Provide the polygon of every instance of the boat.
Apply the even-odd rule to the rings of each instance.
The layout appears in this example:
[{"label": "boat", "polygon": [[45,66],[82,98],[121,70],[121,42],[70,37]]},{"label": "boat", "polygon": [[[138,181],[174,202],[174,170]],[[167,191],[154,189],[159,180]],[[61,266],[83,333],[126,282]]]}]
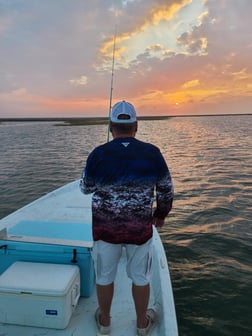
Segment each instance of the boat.
[{"label": "boat", "polygon": [[[90,257],[90,250],[92,246],[91,205],[92,195],[83,195],[79,188],[79,181],[73,181],[43,196],[0,220],[0,279],[6,270],[17,261],[28,262],[67,264],[76,265],[80,268],[81,286],[80,298],[66,328],[59,329],[48,327],[7,323],[3,319],[0,323],[0,335],[11,336],[33,336],[37,335],[56,336],[91,336],[96,335],[96,328],[94,313],[97,307],[97,301],[95,287],[95,279],[92,261]],[[154,308],[158,314],[158,322],[150,335],[157,336],[178,336],[178,331],[173,292],[166,255],[157,229],[153,227],[154,256],[153,261],[153,274],[151,282],[151,294],[149,306]],[[123,251],[115,283],[115,292],[111,312],[111,336],[130,336],[136,335],[136,319],[134,305],[131,293],[131,283],[126,274],[125,266],[126,262],[126,257]],[[2,294],[0,290],[0,319],[1,317],[1,304]]]}]

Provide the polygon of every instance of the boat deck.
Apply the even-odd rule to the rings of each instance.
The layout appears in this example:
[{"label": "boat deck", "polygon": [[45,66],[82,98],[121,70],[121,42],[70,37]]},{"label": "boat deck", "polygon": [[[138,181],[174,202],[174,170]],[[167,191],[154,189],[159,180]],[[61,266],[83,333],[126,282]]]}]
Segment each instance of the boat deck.
[{"label": "boat deck", "polygon": [[[63,330],[21,326],[14,325],[0,324],[0,335],[9,336],[84,336],[82,335],[91,336],[96,335],[96,329],[94,317],[94,313],[97,307],[97,300],[95,291],[89,298],[81,298],[67,328]],[[125,268],[126,262],[126,257],[123,253],[119,266],[115,286],[115,293],[111,313],[111,336],[131,336],[136,335],[136,319],[134,305],[131,293],[131,283],[127,276]],[[161,295],[156,295],[160,285],[155,281],[159,280],[154,275],[151,287],[151,292],[150,307],[154,307],[158,311],[161,317],[163,313],[162,301],[160,301]],[[166,331],[163,330],[164,326],[161,320],[154,329],[152,335],[154,336],[177,335],[176,330],[172,330],[177,326],[172,323],[166,325]],[[163,260],[154,259],[154,273],[157,267],[162,267]],[[171,317],[167,316],[168,320],[172,321],[175,318],[172,305],[170,311]],[[169,314],[169,309],[167,309],[170,303],[169,300],[165,303],[167,314]]]},{"label": "boat deck", "polygon": [[[91,198],[89,195],[84,197],[79,190],[77,180],[31,203],[0,221],[0,238],[2,239],[43,244],[48,243],[54,243],[60,246],[64,245],[73,244],[86,248],[90,248],[92,244],[89,238],[85,241],[82,237],[78,237],[80,241],[70,237],[61,236],[58,227],[53,236],[53,241],[42,232],[37,236],[38,230],[33,233],[31,227],[25,231],[32,221],[41,221],[45,224],[39,226],[44,228],[45,233],[47,225],[57,228],[57,223],[61,223],[61,228],[66,224],[72,223],[78,228],[79,223],[87,223],[90,230],[91,216]],[[171,282],[165,252],[158,233],[154,227],[153,243],[154,247],[153,268],[153,276],[151,282],[151,291],[150,306],[156,310],[159,316],[159,321],[153,331],[151,336],[178,336],[176,316]],[[89,298],[81,297],[74,313],[67,328],[63,330],[23,326],[17,325],[0,324],[0,336],[92,336],[96,335],[96,327],[94,317],[95,311],[98,305],[95,290]],[[111,314],[111,336],[136,336],[136,319],[134,305],[131,293],[131,283],[126,274],[126,255],[123,253],[118,269],[115,284],[115,291]],[[5,257],[3,253],[0,257],[0,264]]]}]

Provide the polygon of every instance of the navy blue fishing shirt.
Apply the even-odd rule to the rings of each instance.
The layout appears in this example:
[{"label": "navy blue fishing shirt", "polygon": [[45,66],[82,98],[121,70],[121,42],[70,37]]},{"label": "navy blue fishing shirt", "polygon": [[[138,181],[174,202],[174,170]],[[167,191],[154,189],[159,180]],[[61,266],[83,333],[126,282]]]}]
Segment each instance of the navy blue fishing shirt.
[{"label": "navy blue fishing shirt", "polygon": [[[80,183],[81,190],[84,194],[93,193],[92,202],[92,217],[93,239],[114,243],[143,244],[152,237],[152,230],[153,216],[164,219],[168,214],[172,207],[173,193],[173,186],[169,170],[165,161],[159,149],[154,145],[140,141],[132,137],[127,138],[117,138],[94,149],[88,157],[82,176]],[[156,208],[153,214],[153,204],[155,200]]]}]

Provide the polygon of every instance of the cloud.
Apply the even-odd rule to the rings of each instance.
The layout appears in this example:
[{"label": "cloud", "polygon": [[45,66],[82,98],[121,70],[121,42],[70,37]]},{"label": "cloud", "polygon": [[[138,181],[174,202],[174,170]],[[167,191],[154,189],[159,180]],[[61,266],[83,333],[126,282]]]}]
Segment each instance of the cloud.
[{"label": "cloud", "polygon": [[147,18],[147,23],[145,24],[150,24],[157,25],[163,20],[170,20],[184,7],[188,5],[193,1],[191,0],[184,0],[175,2],[169,1],[160,5],[160,3],[156,1],[156,8],[154,5],[149,15]]},{"label": "cloud", "polygon": [[27,89],[25,88],[20,88],[18,89],[13,91],[12,94],[14,96],[18,97],[22,97],[26,95],[27,93]]},{"label": "cloud", "polygon": [[75,79],[71,79],[69,80],[70,84],[75,86],[84,85],[84,86],[87,85],[88,81],[88,78],[86,76],[82,76],[79,78]]},{"label": "cloud", "polygon": [[[120,27],[116,31],[116,58],[119,64],[124,61],[124,66],[126,66],[125,60],[129,57],[124,55],[129,53],[128,49],[132,49],[132,44],[137,44],[140,39],[142,43],[144,39],[149,39],[148,35],[153,34],[157,37],[155,32],[156,30],[156,26],[161,22],[166,22],[172,20],[175,15],[186,6],[191,3],[191,0],[183,0],[181,1],[149,1],[139,6],[137,2],[129,2],[133,4],[125,11],[128,15],[120,17]],[[106,64],[110,60],[112,55],[115,35],[110,35],[104,42],[99,51],[100,55],[100,61]],[[136,21],[129,20],[129,15],[132,15],[132,18]],[[141,8],[141,12],[138,17],[137,14]],[[127,22],[126,24],[125,18],[126,16]]]},{"label": "cloud", "polygon": [[194,88],[200,85],[200,81],[197,79],[193,80],[187,82],[182,85],[183,88],[185,89],[190,88]]},{"label": "cloud", "polygon": [[194,38],[192,32],[186,32],[179,36],[177,40],[178,45],[182,45],[184,46],[186,51],[190,54],[196,54],[203,55],[207,53],[207,50],[208,42],[206,37],[200,37]]},{"label": "cloud", "polygon": [[158,52],[163,50],[165,48],[160,44],[156,44],[154,45],[150,45],[149,48],[148,46],[146,50],[149,51],[153,51],[153,52],[157,51]]},{"label": "cloud", "polygon": [[110,90],[111,71],[115,26],[117,30],[116,37],[113,101],[124,98],[136,103],[141,114],[156,113],[199,113],[212,109],[217,111],[230,109],[229,100],[236,101],[233,105],[241,112],[247,110],[251,100],[252,62],[251,22],[252,2],[248,0],[172,0],[120,1],[108,0],[100,1],[38,0],[34,1],[18,0],[7,1],[0,0],[0,118],[3,112],[12,115],[29,112],[40,116],[49,111],[58,115],[62,107],[62,113],[89,115],[89,113],[106,114]]}]

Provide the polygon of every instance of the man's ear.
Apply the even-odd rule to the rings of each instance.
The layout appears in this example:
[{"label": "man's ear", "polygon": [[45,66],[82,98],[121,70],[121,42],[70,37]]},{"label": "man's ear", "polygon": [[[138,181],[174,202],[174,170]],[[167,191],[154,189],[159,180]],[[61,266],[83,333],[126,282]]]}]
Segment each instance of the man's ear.
[{"label": "man's ear", "polygon": [[109,130],[112,134],[112,128],[113,126],[111,120],[109,123]]},{"label": "man's ear", "polygon": [[136,120],[135,128],[135,132],[137,132],[138,128],[138,122]]}]

